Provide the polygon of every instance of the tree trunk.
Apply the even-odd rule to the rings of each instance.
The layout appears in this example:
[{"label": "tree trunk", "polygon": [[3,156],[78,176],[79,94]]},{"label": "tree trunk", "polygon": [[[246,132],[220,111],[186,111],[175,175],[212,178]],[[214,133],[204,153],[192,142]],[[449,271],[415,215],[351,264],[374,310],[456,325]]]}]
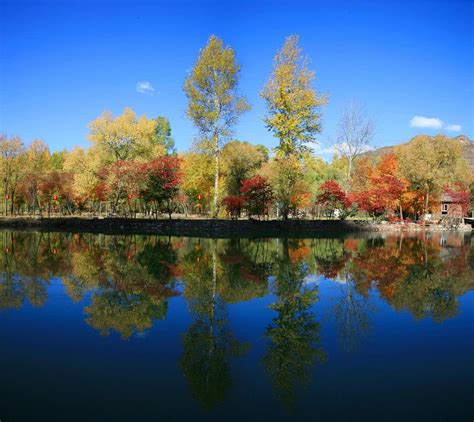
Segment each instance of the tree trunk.
[{"label": "tree trunk", "polygon": [[424,214],[426,215],[428,211],[429,202],[430,194],[429,188],[427,188],[425,198],[424,210]]},{"label": "tree trunk", "polygon": [[286,221],[287,220],[288,220],[289,211],[289,207],[288,204],[284,203],[283,205],[282,214],[282,219]]},{"label": "tree trunk", "polygon": [[214,186],[214,207],[213,218],[216,219],[218,218],[219,208],[218,191],[219,193],[219,155],[217,151],[215,151],[215,165]]},{"label": "tree trunk", "polygon": [[346,194],[348,193],[351,179],[352,167],[352,159],[353,158],[349,157],[348,162],[348,168],[346,184],[345,188],[345,192]]}]

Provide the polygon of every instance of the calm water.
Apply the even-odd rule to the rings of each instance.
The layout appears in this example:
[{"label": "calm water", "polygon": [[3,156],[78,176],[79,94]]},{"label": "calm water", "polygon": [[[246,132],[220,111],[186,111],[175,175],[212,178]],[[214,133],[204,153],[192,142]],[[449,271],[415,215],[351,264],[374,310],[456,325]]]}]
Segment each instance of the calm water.
[{"label": "calm water", "polygon": [[311,239],[208,239],[147,236],[114,236],[79,234],[0,232],[0,377],[0,421],[106,421],[237,420],[472,421],[474,413],[474,247],[470,237],[433,235],[429,237],[358,237]]}]

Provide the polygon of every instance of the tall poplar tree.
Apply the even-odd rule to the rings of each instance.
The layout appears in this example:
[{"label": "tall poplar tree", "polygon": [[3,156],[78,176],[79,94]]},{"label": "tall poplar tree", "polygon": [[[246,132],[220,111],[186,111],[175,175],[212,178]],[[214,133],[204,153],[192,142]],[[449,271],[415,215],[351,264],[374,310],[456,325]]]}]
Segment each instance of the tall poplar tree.
[{"label": "tall poplar tree", "polygon": [[290,202],[296,182],[303,177],[301,162],[303,155],[311,150],[308,144],[316,142],[315,136],[321,131],[321,118],[320,107],[327,103],[326,96],[318,95],[313,86],[314,74],[308,67],[308,59],[302,55],[302,51],[298,44],[299,38],[296,34],[287,37],[282,48],[275,56],[272,74],[261,93],[261,97],[266,101],[268,113],[264,120],[269,131],[279,140],[279,144],[276,148],[276,158],[279,170],[276,180],[276,193],[283,218],[287,220],[290,209]]},{"label": "tall poplar tree", "polygon": [[300,155],[311,148],[306,144],[315,142],[315,137],[321,130],[321,115],[319,108],[327,102],[326,97],[318,95],[313,86],[314,72],[309,69],[307,57],[302,56],[302,51],[298,44],[299,38],[296,34],[287,37],[282,48],[276,55],[274,61],[273,71],[261,94],[267,103],[268,114],[264,119],[266,126],[280,142],[276,149],[279,156],[286,157],[293,155]]},{"label": "tall poplar tree", "polygon": [[234,51],[230,46],[225,46],[222,40],[215,36],[211,35],[205,48],[201,50],[193,69],[185,81],[184,90],[188,99],[187,115],[198,129],[200,136],[200,147],[212,155],[214,162],[214,178],[213,217],[217,219],[219,208],[219,190],[220,154],[223,144],[231,137],[233,128],[242,114],[250,108],[245,98],[238,95],[237,91],[239,78],[240,66],[236,61]]}]

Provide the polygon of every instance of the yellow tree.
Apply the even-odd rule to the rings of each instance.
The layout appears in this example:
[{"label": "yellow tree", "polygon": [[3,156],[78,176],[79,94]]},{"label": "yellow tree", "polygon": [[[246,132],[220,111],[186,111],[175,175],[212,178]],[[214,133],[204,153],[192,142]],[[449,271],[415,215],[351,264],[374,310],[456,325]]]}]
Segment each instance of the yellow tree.
[{"label": "yellow tree", "polygon": [[223,41],[212,34],[205,48],[200,53],[192,71],[185,81],[184,90],[188,99],[187,115],[199,131],[201,147],[206,150],[213,157],[214,167],[213,217],[217,219],[219,208],[219,182],[220,162],[219,157],[223,143],[229,139],[232,134],[232,130],[242,113],[250,109],[245,99],[237,94],[240,66],[236,61],[234,50],[228,46],[224,46]]},{"label": "yellow tree", "polygon": [[412,189],[423,194],[424,204],[423,213],[429,212],[429,205],[434,196],[440,193],[447,184],[454,182],[466,182],[469,177],[469,170],[466,161],[462,158],[461,151],[462,145],[457,141],[440,134],[433,137],[422,135],[415,137],[413,140],[397,149],[397,156],[399,164],[401,176],[405,178],[410,182]]},{"label": "yellow tree", "polygon": [[23,143],[19,137],[14,137],[9,139],[5,134],[0,137],[0,167],[1,171],[5,202],[5,214],[7,214],[7,202],[9,198],[11,201],[11,213],[13,213],[14,195],[15,195],[17,183],[20,177],[22,168],[22,162],[24,151],[24,147]]},{"label": "yellow tree", "polygon": [[97,149],[93,147],[87,150],[86,150],[76,145],[65,157],[64,166],[64,170],[73,174],[73,187],[74,195],[77,201],[83,202],[90,199],[95,199],[94,191],[98,181],[98,172],[100,168],[100,154],[98,154]]},{"label": "yellow tree", "polygon": [[108,111],[105,112],[100,116],[89,124],[90,133],[88,138],[98,149],[105,162],[109,162],[134,159],[143,159],[147,160],[159,155],[163,155],[168,147],[170,142],[169,133],[169,123],[165,126],[164,118],[158,119],[150,119],[145,116],[137,117],[134,111],[129,108],[125,108],[123,114],[115,117]]},{"label": "yellow tree", "polygon": [[51,158],[50,151],[47,145],[43,140],[39,139],[32,141],[26,150],[24,163],[25,169],[25,177],[23,178],[24,192],[30,207],[32,207],[34,212],[37,205],[41,213],[41,206],[39,198],[39,183],[41,176],[45,174],[50,168],[50,160]]},{"label": "yellow tree", "polygon": [[293,195],[293,186],[302,176],[302,167],[300,161],[304,153],[311,150],[308,144],[316,141],[315,137],[321,130],[321,114],[319,110],[327,101],[325,96],[318,95],[313,86],[315,76],[308,66],[308,59],[302,55],[302,49],[298,46],[299,36],[293,35],[287,37],[282,48],[276,55],[274,61],[273,71],[261,94],[266,101],[268,113],[264,120],[268,129],[279,140],[279,144],[276,148],[278,165],[281,173],[278,179],[276,192],[283,218],[287,220],[291,205],[290,199]]},{"label": "yellow tree", "polygon": [[214,177],[213,157],[209,154],[201,153],[197,151],[193,151],[182,156],[183,160],[183,170],[184,174],[182,188],[185,193],[191,199],[190,203],[201,207],[208,202],[213,189]]},{"label": "yellow tree", "polygon": [[321,114],[318,109],[327,102],[326,97],[318,95],[313,86],[315,75],[308,67],[308,58],[301,55],[303,50],[298,46],[299,36],[294,35],[287,37],[282,48],[276,55],[274,61],[273,71],[261,94],[267,103],[268,114],[264,120],[267,127],[279,141],[276,152],[281,156],[300,155],[309,149],[307,143],[314,143],[316,134],[321,131]]}]

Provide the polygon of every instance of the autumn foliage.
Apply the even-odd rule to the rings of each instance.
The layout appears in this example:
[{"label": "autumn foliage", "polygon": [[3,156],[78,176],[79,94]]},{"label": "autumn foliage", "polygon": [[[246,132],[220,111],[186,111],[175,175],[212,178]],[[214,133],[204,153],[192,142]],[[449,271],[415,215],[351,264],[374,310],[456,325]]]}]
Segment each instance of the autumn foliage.
[{"label": "autumn foliage", "polygon": [[242,208],[243,208],[244,204],[244,197],[235,195],[229,195],[223,199],[222,204],[224,207],[228,215],[232,218],[236,218],[240,217]]},{"label": "autumn foliage", "polygon": [[316,203],[321,206],[322,206],[328,216],[334,216],[338,209],[341,217],[345,215],[347,211],[351,206],[351,200],[342,189],[340,185],[334,180],[330,180],[323,183],[320,187],[320,192],[317,197]]},{"label": "autumn foliage", "polygon": [[181,160],[179,158],[170,156],[162,156],[143,164],[141,169],[144,181],[140,190],[140,192],[147,203],[154,203],[158,210],[165,209],[171,219],[172,212],[176,209],[177,204],[175,200],[179,192],[179,187],[182,180],[183,174],[180,169]]},{"label": "autumn foliage", "polygon": [[[223,147],[218,159],[222,183],[216,184],[216,160],[202,145],[188,153],[178,154],[174,153],[169,122],[164,118],[149,119],[143,116],[139,118],[129,108],[122,115],[115,117],[106,112],[90,125],[91,147],[51,152],[43,140],[34,140],[26,148],[18,137],[0,136],[0,186],[4,196],[0,204],[2,214],[56,215],[79,214],[136,217],[156,217],[166,213],[171,219],[172,213],[210,215],[219,214],[220,204],[230,218],[239,218],[243,212],[250,218],[257,217],[303,218],[308,214],[333,218],[344,218],[353,215],[387,220],[391,222],[424,221],[424,214],[431,214],[431,221],[449,221],[451,217],[461,218],[474,208],[474,179],[461,155],[459,142],[441,135],[433,137],[420,136],[384,155],[371,154],[359,156],[353,163],[350,184],[346,179],[348,167],[347,156],[334,157],[331,163],[309,153],[306,149],[282,150],[272,158],[267,147],[234,140]],[[448,211],[440,209],[443,198],[449,202]]]},{"label": "autumn foliage", "polygon": [[446,187],[445,192],[450,198],[452,202],[453,208],[457,210],[460,216],[465,216],[468,214],[469,204],[469,195],[466,184],[461,183],[457,183],[451,187]]},{"label": "autumn foliage", "polygon": [[244,207],[249,217],[256,215],[259,218],[268,214],[273,201],[273,191],[266,178],[258,175],[255,177],[242,181],[240,191],[244,199]]}]

